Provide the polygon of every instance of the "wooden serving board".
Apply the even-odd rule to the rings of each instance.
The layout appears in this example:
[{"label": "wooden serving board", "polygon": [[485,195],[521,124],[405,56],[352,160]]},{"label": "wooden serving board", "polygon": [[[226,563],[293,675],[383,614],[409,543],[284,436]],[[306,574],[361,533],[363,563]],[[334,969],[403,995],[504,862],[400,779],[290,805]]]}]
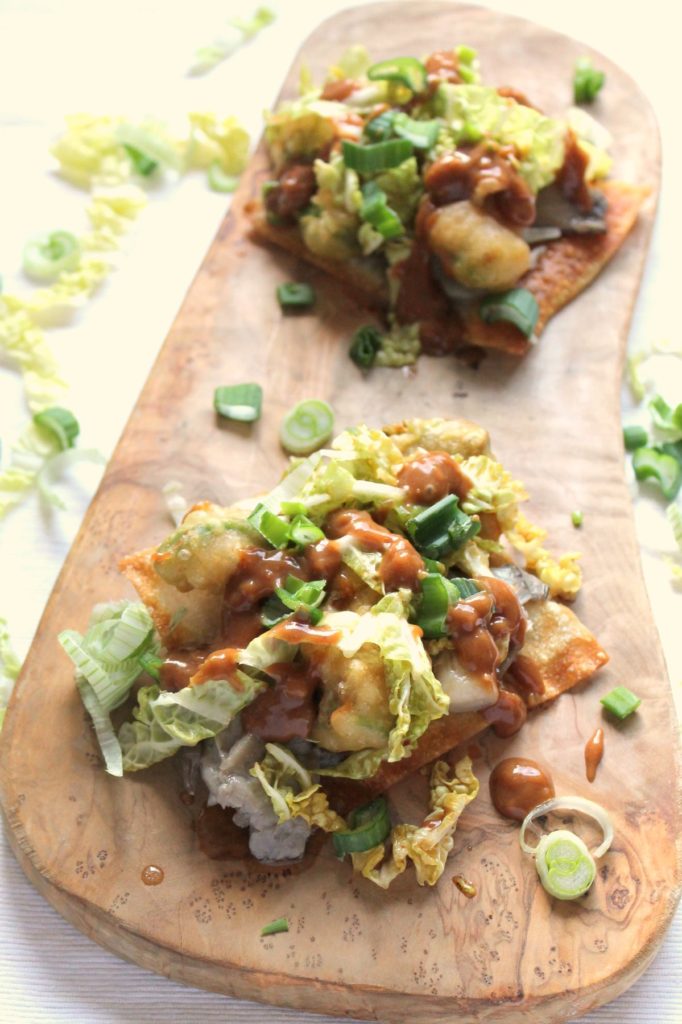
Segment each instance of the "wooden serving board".
[{"label": "wooden serving board", "polygon": [[[348,338],[366,317],[324,276],[249,241],[242,207],[256,192],[266,164],[261,147],[171,330],[48,604],[7,714],[0,750],[0,795],[15,852],[31,881],[66,918],[108,949],[169,977],[216,991],[309,1010],[396,1022],[563,1021],[617,996],[640,975],[654,955],[678,899],[680,878],[680,797],[676,719],[657,634],[647,604],[622,468],[619,393],[624,346],[654,214],[653,197],[625,247],[592,287],[553,321],[538,346],[523,362],[492,356],[476,371],[450,360],[422,359],[415,370],[360,373],[347,358]],[[592,682],[531,716],[521,733],[507,742],[487,736],[476,766],[482,793],[462,818],[446,873],[435,889],[419,889],[408,871],[387,894],[352,876],[326,846],[298,869],[272,872],[237,861],[215,862],[200,854],[173,761],[121,781],[105,775],[56,635],[64,627],[84,628],[95,602],[132,594],[115,569],[119,555],[159,541],[169,529],[160,487],[170,478],[182,480],[187,496],[226,504],[271,486],[285,465],[276,437],[282,415],[294,402],[312,395],[330,400],[340,428],[362,421],[377,425],[410,416],[463,415],[488,425],[496,452],[531,491],[530,517],[549,527],[555,549],[581,549],[586,583],[576,609],[611,654],[611,664]],[[463,40],[479,49],[488,82],[516,85],[550,113],[567,106],[574,61],[587,47],[528,23],[469,6],[422,3],[369,6],[345,12],[319,27],[302,50],[314,74],[321,73],[346,45],[364,40],[377,56],[422,53]],[[576,904],[551,903],[518,846],[518,827],[494,814],[486,786],[490,767],[510,753],[531,756],[551,767],[558,793],[589,795],[610,809],[616,839],[589,897]],[[594,112],[613,132],[618,176],[658,187],[659,145],[653,113],[631,78],[597,54],[608,81]],[[253,427],[216,424],[211,406],[215,384],[259,379],[265,388],[264,417]],[[285,279],[311,280],[319,296],[314,314],[283,319],[273,293]],[[602,720],[598,699],[616,684],[628,685],[644,698],[640,711],[621,727]],[[584,743],[599,723],[606,728],[606,754],[594,785],[586,783],[583,762]],[[422,777],[401,786],[394,798],[407,819],[418,820],[425,796]],[[290,920],[289,933],[261,939],[261,926],[282,915]],[[474,882],[479,896],[469,902],[451,882],[457,872]],[[164,883],[148,888],[140,875],[149,864],[163,868]],[[576,533],[569,517],[575,507],[584,512],[584,528]],[[294,93],[300,57],[287,79],[282,95]]]}]

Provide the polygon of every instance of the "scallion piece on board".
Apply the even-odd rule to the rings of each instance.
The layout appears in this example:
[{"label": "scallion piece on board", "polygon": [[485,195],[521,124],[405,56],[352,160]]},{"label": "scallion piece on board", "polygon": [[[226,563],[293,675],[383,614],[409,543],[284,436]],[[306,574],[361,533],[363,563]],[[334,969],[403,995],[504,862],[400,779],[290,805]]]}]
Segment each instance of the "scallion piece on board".
[{"label": "scallion piece on board", "polygon": [[123,146],[131,160],[135,172],[144,177],[148,177],[155,172],[158,167],[158,162],[148,156],[136,147],[124,142]]},{"label": "scallion piece on board", "polygon": [[334,417],[331,407],[324,401],[312,399],[300,402],[285,416],[280,428],[280,442],[285,451],[293,455],[308,455],[315,451],[330,439],[333,433]]},{"label": "scallion piece on board", "polygon": [[563,830],[556,830],[541,838],[535,850],[535,864],[541,882],[546,891],[555,898],[563,900],[571,900],[580,898],[589,890],[596,876],[596,866],[595,861],[583,840],[572,832]]},{"label": "scallion piece on board", "polygon": [[572,523],[575,528],[579,528],[583,525],[584,517],[582,511],[578,510],[574,510],[571,514],[571,519]]},{"label": "scallion piece on board", "polygon": [[536,298],[527,288],[516,288],[503,293],[489,295],[480,303],[479,310],[481,318],[487,323],[494,323],[500,321],[509,322],[519,329],[525,336],[530,338],[533,334],[539,315],[539,308]]},{"label": "scallion piece on board", "polygon": [[231,193],[235,191],[239,183],[239,177],[234,175],[230,175],[225,172],[218,161],[214,161],[208,168],[207,179],[209,186],[213,191],[221,193]]},{"label": "scallion piece on board", "polygon": [[259,503],[248,517],[248,521],[264,538],[270,545],[278,549],[286,548],[290,541],[290,530],[289,523],[272,512],[264,505]]},{"label": "scallion piece on board", "polygon": [[420,93],[425,89],[427,82],[427,72],[425,66],[417,59],[413,57],[398,57],[379,62],[371,66],[367,71],[367,76],[370,81],[385,80],[399,82],[415,93]]},{"label": "scallion piece on board", "polygon": [[648,440],[648,436],[647,432],[642,426],[636,425],[628,425],[623,428],[623,436],[624,446],[627,451],[633,451],[641,447],[647,446]]},{"label": "scallion piece on board", "polygon": [[39,427],[47,431],[58,444],[60,451],[64,451],[74,446],[80,431],[78,422],[70,411],[59,407],[52,407],[37,413],[33,416],[33,422]]},{"label": "scallion piece on board", "polygon": [[39,235],[29,241],[24,248],[23,257],[23,269],[28,276],[37,281],[45,281],[53,279],[63,272],[73,270],[78,264],[80,257],[80,245],[75,235],[67,231],[57,230],[52,232]]},{"label": "scallion piece on board", "polygon": [[674,455],[657,448],[647,447],[640,447],[633,454],[632,463],[635,474],[638,480],[652,479],[657,482],[664,496],[670,501],[676,497],[682,484],[682,464]]},{"label": "scallion piece on board", "polygon": [[335,852],[341,860],[346,854],[364,852],[384,842],[391,830],[391,826],[387,803],[383,797],[379,797],[370,803],[352,812],[348,820],[349,830],[334,832],[332,837]]},{"label": "scallion piece on board", "polygon": [[261,931],[261,936],[264,937],[289,931],[289,924],[287,918],[281,917],[264,926]]},{"label": "scallion piece on board", "polygon": [[354,333],[349,350],[349,356],[356,365],[363,369],[368,369],[374,364],[377,354],[381,347],[381,332],[374,325],[364,325]]},{"label": "scallion piece on board", "polygon": [[217,413],[224,418],[241,422],[254,422],[260,418],[262,403],[262,387],[256,383],[247,383],[238,385],[220,386],[214,390],[214,408]]},{"label": "scallion piece on board", "polygon": [[640,706],[641,700],[634,693],[624,686],[618,686],[613,689],[603,698],[600,701],[604,708],[623,721]]},{"label": "scallion piece on board", "polygon": [[342,145],[342,153],[344,162],[347,167],[363,174],[367,174],[387,170],[399,165],[411,156],[413,151],[413,145],[406,139],[397,138],[387,140],[364,146],[344,139]]},{"label": "scallion piece on board", "polygon": [[594,67],[589,57],[581,57],[576,62],[573,81],[574,99],[575,103],[592,103],[605,83],[605,74]]},{"label": "scallion piece on board", "polygon": [[287,282],[278,286],[276,294],[280,305],[283,311],[299,310],[311,307],[314,303],[315,299],[315,292],[310,284],[298,282]]}]

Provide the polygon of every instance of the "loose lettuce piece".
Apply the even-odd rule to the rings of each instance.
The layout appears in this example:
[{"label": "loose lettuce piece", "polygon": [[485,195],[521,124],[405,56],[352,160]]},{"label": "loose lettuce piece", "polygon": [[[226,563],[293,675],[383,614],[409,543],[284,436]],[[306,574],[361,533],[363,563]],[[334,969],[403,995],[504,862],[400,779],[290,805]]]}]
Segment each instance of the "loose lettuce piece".
[{"label": "loose lettuce piece", "polygon": [[404,872],[408,859],[414,863],[418,884],[434,886],[442,875],[448,855],[453,847],[453,836],[460,816],[464,809],[478,794],[479,784],[473,773],[470,759],[466,757],[457,762],[452,777],[447,762],[439,761],[434,765],[431,776],[430,812],[421,825],[401,824],[392,830],[390,855],[388,860],[383,843],[365,852],[351,854],[354,869],[385,890],[396,877]]},{"label": "loose lettuce piece", "polygon": [[21,666],[20,660],[12,649],[6,618],[0,617],[0,728],[1,730],[10,695],[15,681],[18,676]]},{"label": "loose lettuce piece", "polygon": [[363,201],[358,172],[346,167],[342,157],[336,155],[329,163],[317,158],[314,163],[314,169],[318,190],[313,199],[314,204],[325,209],[331,206],[344,209],[350,214],[355,214],[359,211]]},{"label": "loose lettuce piece", "polygon": [[7,295],[0,298],[0,353],[19,369],[22,375],[28,406],[33,413],[57,403],[57,399],[67,386],[59,374],[56,361],[45,340],[43,332],[36,324],[22,301],[12,296]]},{"label": "loose lettuce piece", "polygon": [[277,173],[291,160],[316,157],[336,135],[335,121],[345,115],[345,108],[343,103],[319,99],[317,92],[313,92],[293,101],[282,104],[277,111],[265,115],[266,125],[265,136],[272,162]]},{"label": "loose lettuce piece", "polygon": [[381,335],[381,346],[376,354],[375,365],[380,366],[400,367],[415,364],[421,350],[421,344],[419,338],[419,324],[400,325],[394,322],[389,331]]},{"label": "loose lettuce piece", "polygon": [[[525,568],[532,572],[550,588],[550,595],[571,599],[577,594],[582,582],[581,572],[577,564],[578,553],[563,554],[557,561],[542,545],[547,536],[547,531],[529,522],[519,511],[518,503],[528,498],[523,485],[517,481],[497,462],[486,454],[462,460],[462,469],[474,484],[462,506],[469,515],[484,512],[493,512],[508,542],[525,556]],[[466,571],[471,571],[473,565],[463,560],[462,553],[458,552],[455,563]],[[464,555],[471,556],[471,550]]]},{"label": "loose lettuce piece", "polygon": [[336,65],[329,69],[328,78],[333,79],[359,79],[364,77],[371,64],[371,59],[368,51],[363,44],[354,44],[346,49]]},{"label": "loose lettuce piece", "polygon": [[85,257],[80,262],[78,267],[72,271],[65,271],[59,274],[55,282],[49,287],[35,291],[24,303],[24,307],[35,321],[44,325],[61,322],[86,301],[111,271],[109,262],[96,257]]},{"label": "loose lettuce piece", "polygon": [[358,218],[343,208],[331,207],[320,208],[318,212],[306,214],[300,218],[299,223],[305,245],[312,252],[326,259],[343,262],[359,255],[362,243],[359,239]]},{"label": "loose lettuce piece", "polygon": [[193,62],[188,73],[195,76],[205,74],[229,57],[241,46],[270,24],[275,18],[275,13],[267,7],[258,7],[254,13],[248,18],[233,18],[228,21],[226,28],[207,45],[196,49]]},{"label": "loose lettuce piece", "polygon": [[415,215],[423,190],[416,159],[413,155],[397,166],[376,175],[373,180],[387,195],[387,205],[396,212],[404,224],[409,224]]},{"label": "loose lettuce piece", "polygon": [[191,132],[186,154],[186,168],[207,168],[217,162],[226,175],[240,175],[247,164],[250,141],[249,134],[233,116],[219,119],[213,114],[197,112],[189,113]]},{"label": "loose lettuce piece", "polygon": [[128,231],[133,221],[146,204],[147,200],[145,193],[135,185],[122,185],[118,186],[98,186],[93,189],[92,198],[86,209],[87,214],[94,231],[81,240],[87,249],[103,250],[117,249],[119,245],[119,237]]},{"label": "loose lettuce piece", "polygon": [[327,832],[333,832],[347,827],[343,818],[329,807],[327,796],[288,749],[277,744],[266,743],[266,757],[250,769],[250,773],[258,780],[269,799],[280,824],[293,817],[301,817],[312,827],[318,827]]},{"label": "loose lettuce piece", "polygon": [[384,586],[379,574],[379,570],[383,556],[381,552],[364,551],[353,543],[348,537],[341,544],[341,553],[342,561],[365,583],[374,591],[383,595],[384,591]]},{"label": "loose lettuce piece", "polygon": [[403,458],[413,455],[422,450],[433,451],[444,451],[450,454],[464,458],[489,452],[489,437],[486,429],[466,419],[450,419],[434,418],[432,419],[414,419],[406,420],[386,428],[386,432],[400,451]]},{"label": "loose lettuce piece", "polygon": [[123,755],[123,771],[138,771],[169,757],[183,746],[194,746],[202,740],[214,737],[264,688],[265,683],[237,669],[234,680],[214,679],[194,686],[190,685],[177,692],[160,691],[158,686],[143,687],[138,694],[138,704],[133,711],[133,721],[124,723],[119,730],[118,737]]},{"label": "loose lettuce piece", "polygon": [[519,161],[519,171],[531,189],[536,192],[553,181],[564,160],[566,127],[562,122],[549,118],[532,108],[521,105],[509,97],[501,97],[495,88],[474,84],[458,84],[444,83],[439,86],[434,103],[437,113],[445,118],[449,125],[440,132],[437,150],[442,153],[452,149],[463,142],[476,141],[487,136],[502,145],[514,145]]},{"label": "loose lettuce piece", "polygon": [[95,182],[116,185],[126,181],[130,173],[130,160],[116,137],[116,130],[121,122],[120,118],[82,114],[66,116],[66,131],[51,148],[51,154],[59,161],[61,175],[76,186],[87,189]]},{"label": "loose lettuce piece", "polygon": [[56,457],[59,451],[57,442],[54,437],[31,422],[24,430],[12,449],[11,464],[0,473],[0,518],[11,508],[23,501],[38,482],[39,476],[50,460]]}]

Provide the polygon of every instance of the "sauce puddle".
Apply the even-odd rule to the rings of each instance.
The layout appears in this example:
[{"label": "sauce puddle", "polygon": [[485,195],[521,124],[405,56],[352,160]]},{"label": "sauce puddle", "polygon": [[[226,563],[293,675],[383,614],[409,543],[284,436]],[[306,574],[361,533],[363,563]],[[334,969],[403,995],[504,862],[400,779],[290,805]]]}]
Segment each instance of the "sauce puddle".
[{"label": "sauce puddle", "polygon": [[502,816],[521,822],[532,809],[555,796],[555,788],[549,773],[532,760],[518,757],[505,759],[498,763],[491,774],[489,784],[491,799],[496,809]]},{"label": "sauce puddle", "polygon": [[148,886],[155,886],[160,884],[163,882],[165,875],[163,869],[155,865],[148,865],[141,871],[141,879],[144,884]]}]

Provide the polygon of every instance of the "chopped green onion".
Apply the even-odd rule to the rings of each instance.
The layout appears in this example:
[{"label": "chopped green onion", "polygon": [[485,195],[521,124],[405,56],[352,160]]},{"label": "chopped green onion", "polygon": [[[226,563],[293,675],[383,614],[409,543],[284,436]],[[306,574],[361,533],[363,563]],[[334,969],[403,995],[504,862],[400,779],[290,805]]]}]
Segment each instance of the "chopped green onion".
[{"label": "chopped green onion", "polygon": [[406,522],[406,528],[418,551],[430,558],[438,559],[456,550],[480,531],[480,522],[470,517],[460,509],[457,497],[453,495],[449,495],[419,513]]},{"label": "chopped green onion", "polygon": [[141,667],[147,674],[158,680],[159,678],[159,670],[164,663],[164,659],[157,656],[154,652],[147,650],[140,655],[138,660]]},{"label": "chopped green onion", "polygon": [[215,161],[208,167],[207,178],[209,186],[213,191],[221,193],[231,193],[235,191],[239,183],[239,177],[235,175],[229,175],[223,169],[219,161]]},{"label": "chopped green onion", "polygon": [[155,172],[158,167],[158,162],[151,158],[134,146],[124,142],[123,146],[130,158],[135,172],[144,177],[148,177]]},{"label": "chopped green onion", "polygon": [[349,350],[349,355],[353,362],[364,370],[372,366],[381,347],[382,341],[381,332],[374,325],[364,325],[354,333]]},{"label": "chopped green onion", "polygon": [[480,592],[480,588],[474,581],[467,578],[450,579],[436,572],[431,572],[421,580],[421,595],[416,622],[427,638],[438,638],[447,634],[447,614],[450,608],[460,601]]},{"label": "chopped green onion", "polygon": [[367,76],[370,81],[384,80],[400,82],[415,93],[420,93],[426,88],[427,80],[427,72],[425,67],[420,61],[413,57],[398,57],[379,62],[371,66],[367,71]]},{"label": "chopped green onion", "polygon": [[364,174],[387,170],[399,165],[411,156],[413,151],[412,143],[405,139],[390,139],[365,146],[346,140],[342,141],[342,152],[345,165],[349,168]]},{"label": "chopped green onion", "polygon": [[59,407],[51,407],[33,415],[33,422],[39,427],[49,432],[58,445],[61,452],[73,447],[80,431],[78,422],[70,411]]},{"label": "chopped green onion", "polygon": [[539,315],[539,308],[536,298],[527,288],[516,288],[503,293],[489,295],[480,303],[479,310],[481,318],[487,323],[494,323],[500,321],[509,322],[519,329],[526,337],[532,337]]},{"label": "chopped green onion", "polygon": [[455,48],[455,52],[458,60],[458,65],[457,69],[460,79],[466,84],[475,84],[478,80],[478,76],[476,68],[477,55],[477,51],[470,47],[465,45],[460,45]]},{"label": "chopped green onion", "polygon": [[405,112],[395,114],[392,124],[392,130],[398,136],[409,141],[416,149],[427,150],[431,149],[437,141],[440,129],[440,122],[436,120],[421,121],[410,118]]},{"label": "chopped green onion", "polygon": [[289,924],[287,918],[283,917],[275,920],[263,927],[261,931],[261,936],[264,937],[289,931]]},{"label": "chopped green onion", "polygon": [[311,307],[314,303],[315,299],[315,293],[313,287],[306,283],[290,282],[279,285],[276,294],[280,305],[283,311],[297,310]]},{"label": "chopped green onion", "polygon": [[589,57],[580,57],[576,63],[573,82],[574,99],[575,103],[592,103],[605,83],[605,74],[594,67]]},{"label": "chopped green onion", "polygon": [[[638,448],[633,454],[632,463],[635,475],[638,480],[652,479],[656,481],[666,499],[673,500],[678,493],[682,484],[682,465],[672,453],[661,448],[645,447]],[[664,446],[669,450],[673,446]]]},{"label": "chopped green onion", "polygon": [[291,500],[290,501],[282,500],[279,507],[281,515],[297,516],[304,515],[307,511],[307,507],[303,502]]},{"label": "chopped green onion", "polygon": [[647,446],[648,440],[648,435],[646,430],[642,427],[638,425],[629,425],[623,428],[623,436],[624,446],[627,451],[633,451],[638,448]]},{"label": "chopped green onion", "polygon": [[606,709],[620,719],[624,720],[640,706],[641,700],[634,693],[624,686],[618,686],[609,692],[600,702]]},{"label": "chopped green onion", "polygon": [[359,211],[361,219],[368,223],[386,239],[394,238],[404,234],[404,227],[397,213],[387,205],[387,194],[373,181],[364,185],[362,189],[363,200]]},{"label": "chopped green onion", "polygon": [[325,538],[325,533],[304,514],[297,514],[291,523],[290,530],[291,541],[296,545],[303,546],[317,543]]},{"label": "chopped green onion", "polygon": [[273,596],[266,601],[262,609],[261,620],[266,627],[270,628],[279,622],[295,613],[299,614],[303,613],[313,625],[317,624],[323,616],[318,606],[324,601],[326,580],[318,580],[307,582],[289,574],[283,587],[277,587]]},{"label": "chopped green onion", "polygon": [[364,132],[367,137],[373,142],[385,141],[391,137],[393,133],[393,123],[397,113],[393,110],[389,110],[384,112],[371,120],[365,125]]},{"label": "chopped green onion", "polygon": [[331,438],[333,432],[334,418],[333,411],[327,403],[320,400],[311,399],[300,402],[285,416],[280,428],[280,441],[284,450],[293,455],[308,455],[320,447]]},{"label": "chopped green onion", "polygon": [[655,395],[649,402],[649,408],[655,425],[662,431],[673,431],[679,434],[682,430],[682,404],[678,404],[674,409],[659,395]]},{"label": "chopped green onion", "polygon": [[348,853],[355,853],[364,852],[384,842],[391,830],[391,826],[387,803],[383,797],[379,797],[370,803],[352,812],[348,820],[350,828],[346,831],[340,831],[334,832],[332,838],[336,854],[341,860]]},{"label": "chopped green onion", "polygon": [[286,521],[273,513],[264,505],[259,503],[248,517],[248,521],[264,538],[271,546],[281,550],[290,543],[290,527]]},{"label": "chopped green onion", "polygon": [[80,259],[80,245],[75,235],[67,231],[57,230],[52,232],[39,235],[29,241],[24,248],[23,257],[23,269],[28,276],[37,281],[45,281],[53,279],[63,272],[75,269]]},{"label": "chopped green onion", "polygon": [[563,900],[573,900],[582,897],[590,888],[596,876],[596,864],[584,841],[568,830],[556,830],[541,838],[535,850],[535,864],[541,882],[546,891],[555,898]]},{"label": "chopped green onion", "polygon": [[260,418],[262,405],[262,386],[256,383],[247,383],[238,385],[220,386],[214,390],[214,409],[223,418],[241,422],[254,422]]},{"label": "chopped green onion", "polygon": [[571,514],[571,519],[572,523],[575,528],[580,528],[583,524],[583,515],[582,511],[578,510],[574,510]]}]

